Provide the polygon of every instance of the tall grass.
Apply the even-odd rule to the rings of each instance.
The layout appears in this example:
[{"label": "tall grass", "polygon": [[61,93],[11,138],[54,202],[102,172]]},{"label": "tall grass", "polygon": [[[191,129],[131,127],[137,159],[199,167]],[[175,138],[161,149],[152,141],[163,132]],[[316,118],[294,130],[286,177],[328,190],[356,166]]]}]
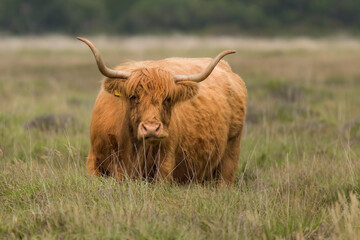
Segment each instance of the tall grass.
[{"label": "tall grass", "polygon": [[[42,48],[40,43],[30,47],[4,47],[11,42],[3,42],[0,56],[0,238],[81,239],[332,239],[359,239],[360,107],[360,68],[360,51],[346,45],[348,41],[336,42],[336,47],[330,46],[311,48],[282,40],[287,47],[279,48],[273,41],[261,40],[262,47],[258,49],[250,42],[238,47],[239,53],[227,59],[235,72],[242,76],[247,84],[249,95],[248,116],[242,144],[242,151],[237,179],[234,188],[217,189],[212,186],[186,185],[156,185],[141,181],[126,181],[120,184],[109,178],[92,178],[85,172],[85,162],[89,147],[89,125],[93,103],[100,85],[101,76],[98,72],[88,49],[73,42],[58,43],[56,49]],[[156,59],[172,56],[214,56],[219,51],[215,45],[205,45],[201,48],[160,48],[162,39],[151,40],[160,42],[147,48],[125,49],[119,39],[110,39],[111,45],[107,46],[103,54],[106,62],[113,66],[126,59]],[[42,114],[69,114],[75,117],[76,124],[57,131],[26,130],[21,127],[27,121]],[[46,38],[33,40],[46,43]],[[310,41],[321,46],[320,42]]]}]

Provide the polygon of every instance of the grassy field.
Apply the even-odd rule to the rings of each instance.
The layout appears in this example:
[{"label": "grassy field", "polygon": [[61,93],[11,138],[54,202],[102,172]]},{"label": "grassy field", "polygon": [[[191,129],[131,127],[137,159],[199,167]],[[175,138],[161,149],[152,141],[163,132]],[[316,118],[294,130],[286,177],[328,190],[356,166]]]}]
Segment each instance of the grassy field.
[{"label": "grassy field", "polygon": [[[102,78],[95,65],[93,57],[88,48],[76,40],[58,36],[45,38],[0,38],[0,238],[7,239],[239,239],[360,239],[360,66],[360,41],[344,39],[277,39],[195,38],[191,37],[151,38],[91,38],[101,51],[107,63],[112,66],[127,60],[159,59],[172,56],[196,57],[215,56],[221,49],[232,48],[239,50],[237,54],[226,57],[235,72],[242,76],[247,85],[249,96],[247,121],[242,143],[242,153],[236,182],[233,188],[218,189],[210,186],[197,186],[154,185],[146,182],[134,181],[119,183],[110,178],[90,178],[85,171],[85,162],[89,147],[89,126],[92,108]],[[47,131],[23,128],[24,123],[36,117],[50,114],[65,114],[72,117],[72,124],[57,131]]]}]

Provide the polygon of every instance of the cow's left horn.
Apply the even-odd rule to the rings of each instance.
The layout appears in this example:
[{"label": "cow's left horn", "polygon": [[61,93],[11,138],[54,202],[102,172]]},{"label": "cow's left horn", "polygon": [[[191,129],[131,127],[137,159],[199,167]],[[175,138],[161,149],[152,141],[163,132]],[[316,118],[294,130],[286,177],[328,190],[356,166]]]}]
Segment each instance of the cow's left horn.
[{"label": "cow's left horn", "polygon": [[95,57],[97,64],[98,67],[101,73],[105,76],[111,78],[120,78],[125,79],[129,78],[130,74],[129,72],[125,71],[114,70],[107,67],[106,66],[103,61],[99,52],[93,44],[88,40],[84,38],[78,37],[77,38],[77,39],[85,43],[89,46]]},{"label": "cow's left horn", "polygon": [[225,56],[229,54],[232,54],[236,52],[235,50],[226,50],[217,55],[205,69],[201,72],[197,74],[191,75],[174,75],[174,78],[175,82],[184,81],[189,81],[200,82],[206,79],[211,73],[221,59]]}]

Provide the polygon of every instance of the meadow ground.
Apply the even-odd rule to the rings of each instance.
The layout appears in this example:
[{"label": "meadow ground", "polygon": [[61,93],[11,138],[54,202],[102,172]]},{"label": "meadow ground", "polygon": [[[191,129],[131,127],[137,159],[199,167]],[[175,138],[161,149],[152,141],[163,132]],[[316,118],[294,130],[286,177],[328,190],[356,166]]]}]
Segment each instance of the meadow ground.
[{"label": "meadow ground", "polygon": [[[91,38],[101,51],[107,63],[112,66],[128,60],[159,59],[172,56],[195,57],[214,56],[221,50],[231,48],[238,50],[237,54],[226,57],[235,72],[242,76],[247,85],[249,94],[247,122],[242,142],[242,151],[236,182],[233,188],[218,189],[211,186],[197,186],[156,185],[138,181],[130,181],[119,184],[110,178],[90,178],[85,171],[85,162],[89,147],[89,126],[92,107],[102,78],[87,47],[73,38],[53,36],[44,38],[0,38],[0,238],[47,239],[360,239],[360,212],[359,208],[360,184],[360,41],[344,39],[271,39],[171,37]],[[22,124],[35,117],[49,114],[65,114],[74,117],[72,125],[58,131],[25,130]]]}]

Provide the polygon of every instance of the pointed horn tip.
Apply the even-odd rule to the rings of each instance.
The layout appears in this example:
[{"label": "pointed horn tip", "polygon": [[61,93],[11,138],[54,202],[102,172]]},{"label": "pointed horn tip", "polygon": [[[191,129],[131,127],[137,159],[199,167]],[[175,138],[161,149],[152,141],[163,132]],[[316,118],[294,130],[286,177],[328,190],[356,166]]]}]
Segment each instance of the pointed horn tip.
[{"label": "pointed horn tip", "polygon": [[85,38],[80,37],[76,37],[77,39],[85,43],[89,42],[90,41]]}]

